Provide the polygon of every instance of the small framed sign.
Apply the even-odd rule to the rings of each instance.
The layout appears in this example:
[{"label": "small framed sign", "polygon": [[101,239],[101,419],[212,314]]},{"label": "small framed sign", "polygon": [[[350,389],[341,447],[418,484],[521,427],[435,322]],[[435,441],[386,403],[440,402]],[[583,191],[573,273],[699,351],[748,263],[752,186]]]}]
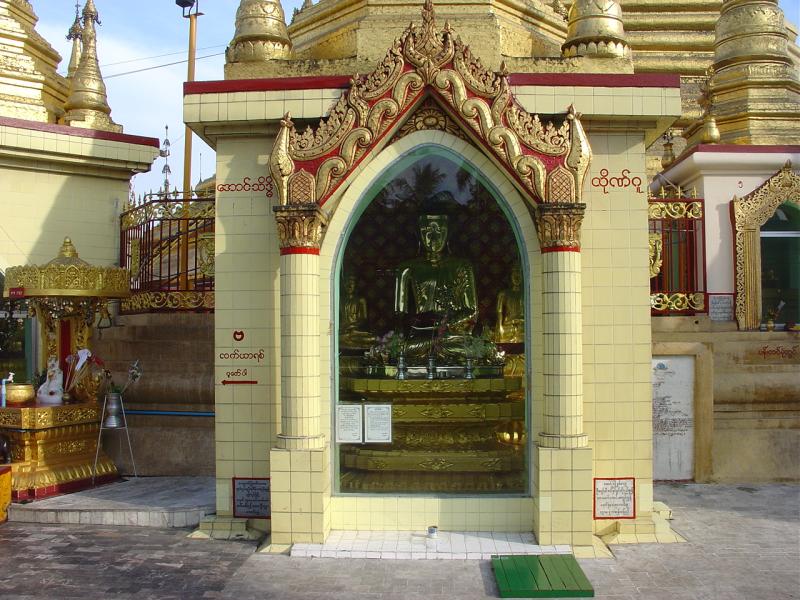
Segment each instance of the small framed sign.
[{"label": "small framed sign", "polygon": [[25,297],[25,287],[15,287],[13,288],[9,288],[9,299],[20,299]]},{"label": "small framed sign", "polygon": [[636,519],[635,504],[635,478],[631,477],[621,478],[594,478],[593,513],[593,519]]},{"label": "small framed sign", "polygon": [[370,404],[364,406],[365,412],[364,419],[365,423],[364,430],[364,443],[392,443],[392,404]]},{"label": "small framed sign", "polygon": [[233,516],[237,518],[252,518],[271,519],[270,494],[270,478],[240,478],[234,477],[232,481],[233,485]]},{"label": "small framed sign", "polygon": [[336,443],[363,443],[362,409],[362,405],[354,404],[339,404],[336,408]]}]

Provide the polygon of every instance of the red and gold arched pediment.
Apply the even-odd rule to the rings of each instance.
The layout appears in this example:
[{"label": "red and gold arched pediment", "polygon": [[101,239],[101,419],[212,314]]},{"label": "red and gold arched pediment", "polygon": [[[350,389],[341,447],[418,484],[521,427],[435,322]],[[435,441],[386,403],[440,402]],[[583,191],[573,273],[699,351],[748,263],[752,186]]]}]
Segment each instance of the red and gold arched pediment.
[{"label": "red and gold arched pediment", "polygon": [[281,206],[315,203],[319,208],[336,195],[364,158],[388,143],[425,101],[436,103],[470,140],[505,171],[531,206],[544,202],[580,203],[583,180],[589,167],[591,151],[577,113],[571,107],[566,113],[545,118],[526,112],[514,98],[505,71],[493,72],[485,69],[464,43],[454,36],[448,23],[440,32],[436,27],[432,2],[426,0],[422,13],[422,24],[410,26],[392,46],[374,71],[366,76],[355,76],[328,116],[322,119],[317,127],[297,132],[288,113],[281,123],[270,160],[270,170],[278,186]]}]

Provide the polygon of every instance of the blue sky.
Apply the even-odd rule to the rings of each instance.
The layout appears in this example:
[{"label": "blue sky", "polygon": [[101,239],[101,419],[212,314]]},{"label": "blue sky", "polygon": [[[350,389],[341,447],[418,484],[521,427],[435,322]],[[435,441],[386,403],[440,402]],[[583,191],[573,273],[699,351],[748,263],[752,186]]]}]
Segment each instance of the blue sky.
[{"label": "blue sky", "polygon": [[[164,126],[168,125],[172,151],[169,161],[172,182],[180,187],[182,183],[184,130],[182,119],[182,83],[186,78],[186,63],[130,74],[125,73],[153,66],[184,60],[188,41],[188,21],[182,18],[180,9],[173,0],[138,0],[134,2],[115,0],[95,0],[102,23],[98,30],[98,51],[114,120],[124,126],[126,133],[164,138]],[[199,0],[203,16],[198,19],[197,81],[223,79],[224,51],[234,32],[235,14],[240,0]],[[37,30],[62,54],[61,73],[66,71],[71,45],[64,37],[74,18],[75,0],[31,0],[39,19]],[[195,136],[193,156],[192,181],[211,175],[215,168],[213,151]],[[150,173],[138,175],[134,181],[136,192],[141,193],[158,188],[163,180],[163,159],[158,159]],[[789,20],[796,24],[800,22],[800,0],[780,0],[780,4]],[[283,4],[287,19],[303,0],[292,0]]]}]

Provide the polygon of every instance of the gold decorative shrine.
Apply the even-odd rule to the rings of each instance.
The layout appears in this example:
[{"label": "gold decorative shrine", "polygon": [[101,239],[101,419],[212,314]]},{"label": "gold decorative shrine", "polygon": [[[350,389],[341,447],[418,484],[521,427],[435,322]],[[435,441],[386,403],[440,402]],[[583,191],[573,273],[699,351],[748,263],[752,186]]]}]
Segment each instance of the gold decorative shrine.
[{"label": "gold decorative shrine", "polygon": [[463,380],[400,380],[388,378],[344,377],[340,380],[340,402],[392,404],[392,444],[342,445],[340,460],[342,491],[471,493],[520,493],[526,490],[524,438],[514,437],[514,431],[524,430],[525,404],[521,378],[516,377]]},{"label": "gold decorative shrine", "polygon": [[[397,133],[406,130],[409,116],[425,102],[432,102],[477,145],[485,150],[509,176],[532,206],[542,202],[578,203],[592,153],[577,113],[571,108],[564,114],[545,119],[526,111],[514,100],[504,68],[496,72],[488,71],[446,24],[441,33],[436,27],[432,2],[425,0],[421,26],[411,25],[393,45],[375,70],[368,75],[355,77],[350,87],[316,129],[296,130],[288,113],[282,121],[270,158],[270,171],[276,183],[281,206],[315,203],[324,207],[366,157],[381,147]],[[442,118],[431,114],[430,118],[438,121]]]},{"label": "gold decorative shrine", "polygon": [[731,202],[731,209],[735,232],[735,273],[736,295],[735,314],[740,330],[758,329],[761,319],[762,306],[761,299],[761,262],[760,229],[775,212],[782,203],[792,203],[800,206],[800,176],[792,170],[791,162],[787,162],[785,166],[755,190],[741,199],[734,197]]},{"label": "gold decorative shrine", "polygon": [[[36,499],[89,487],[92,483],[93,471],[101,408],[96,402],[53,406],[25,406],[0,408],[0,431],[10,438],[12,450],[12,499],[16,501]],[[118,477],[114,463],[101,449],[97,464],[96,480],[100,482],[112,480]]]}]

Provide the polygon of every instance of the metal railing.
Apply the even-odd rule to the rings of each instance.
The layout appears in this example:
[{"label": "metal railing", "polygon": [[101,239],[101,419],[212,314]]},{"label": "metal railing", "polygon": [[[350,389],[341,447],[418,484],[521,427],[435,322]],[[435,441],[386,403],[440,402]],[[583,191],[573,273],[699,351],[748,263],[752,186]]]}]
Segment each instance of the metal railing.
[{"label": "metal railing", "polygon": [[120,265],[130,270],[132,296],[121,304],[121,313],[186,310],[199,311],[213,310],[214,272],[214,234],[215,204],[213,191],[193,193],[191,198],[185,199],[181,192],[163,193],[148,194],[139,202],[123,211],[120,217]]},{"label": "metal railing", "polygon": [[706,271],[704,225],[704,200],[694,197],[686,198],[678,188],[673,195],[662,189],[660,197],[650,198],[648,203],[650,254],[651,315],[694,315],[708,312],[708,300],[706,290]]}]

